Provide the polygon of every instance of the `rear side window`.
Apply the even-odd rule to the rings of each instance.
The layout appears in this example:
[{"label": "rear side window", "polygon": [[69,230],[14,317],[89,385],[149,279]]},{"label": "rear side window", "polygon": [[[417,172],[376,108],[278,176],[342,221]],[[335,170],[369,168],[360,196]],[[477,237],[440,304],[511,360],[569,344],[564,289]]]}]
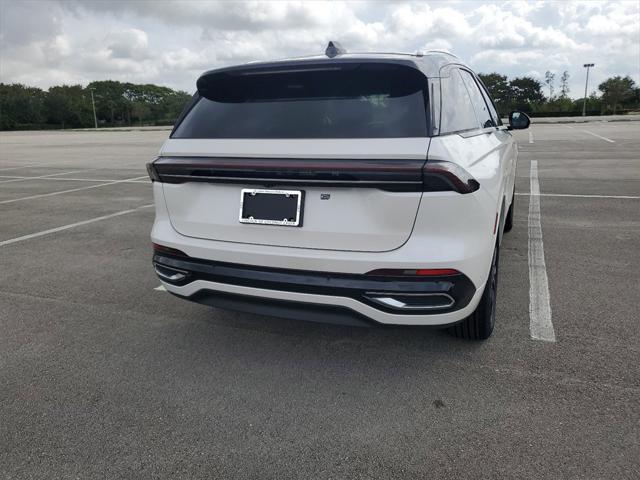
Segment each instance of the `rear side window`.
[{"label": "rear side window", "polygon": [[479,122],[476,116],[468,91],[458,70],[454,68],[450,70],[449,76],[441,78],[441,94],[442,98],[441,119],[441,134],[445,134],[475,129],[479,129]]},{"label": "rear side window", "polygon": [[480,80],[476,77],[476,82],[478,85],[484,98],[496,126],[502,125],[502,122],[489,95],[486,88]]},{"label": "rear side window", "polygon": [[198,83],[201,98],[174,131],[172,138],[254,138],[258,139],[281,138],[387,138],[427,136],[426,79],[416,68],[393,64],[336,64],[330,66],[290,68],[286,70],[224,72],[201,78]]},{"label": "rear side window", "polygon": [[480,123],[480,128],[486,128],[495,127],[496,125],[491,115],[487,105],[471,73],[465,70],[460,70],[461,75],[469,93],[476,115]]}]

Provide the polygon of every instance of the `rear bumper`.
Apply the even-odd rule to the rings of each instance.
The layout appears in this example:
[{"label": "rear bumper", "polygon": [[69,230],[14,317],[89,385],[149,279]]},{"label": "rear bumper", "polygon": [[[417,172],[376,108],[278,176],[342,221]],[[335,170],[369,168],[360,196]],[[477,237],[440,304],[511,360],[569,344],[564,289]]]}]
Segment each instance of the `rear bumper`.
[{"label": "rear bumper", "polygon": [[245,295],[233,294],[209,290],[202,290],[189,297],[179,297],[197,303],[222,309],[294,320],[299,320],[340,325],[366,327],[375,326],[380,324],[348,308],[294,301],[283,300]]},{"label": "rear bumper", "polygon": [[[351,249],[338,250],[296,247],[284,247],[260,243],[263,233],[268,236],[275,229],[284,228],[265,226],[250,231],[255,232],[247,241],[252,243],[223,241],[189,236],[178,233],[171,222],[166,205],[162,184],[154,182],[154,194],[156,206],[156,216],[151,235],[152,242],[184,251],[189,257],[236,264],[309,271],[336,272],[348,274],[361,274],[377,269],[452,268],[464,273],[476,287],[483,285],[487,278],[495,242],[494,227],[495,209],[488,205],[487,193],[480,190],[470,195],[462,195],[450,192],[439,194],[424,193],[413,231],[407,241],[396,249],[382,252]],[[215,203],[210,208],[219,208]],[[289,234],[297,233],[287,229]]]},{"label": "rear bumper", "polygon": [[365,275],[306,271],[242,265],[156,253],[153,258],[154,265],[166,289],[176,295],[201,303],[236,310],[288,318],[349,324],[367,322],[403,325],[445,325],[458,322],[470,314],[477,304],[482,292],[464,274],[426,278],[374,277]]}]

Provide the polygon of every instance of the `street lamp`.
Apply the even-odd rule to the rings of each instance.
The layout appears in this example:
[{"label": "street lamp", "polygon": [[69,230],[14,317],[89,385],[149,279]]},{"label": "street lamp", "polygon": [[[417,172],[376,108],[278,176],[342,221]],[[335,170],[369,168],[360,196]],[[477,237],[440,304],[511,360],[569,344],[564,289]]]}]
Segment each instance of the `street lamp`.
[{"label": "street lamp", "polygon": [[582,116],[584,117],[586,114],[586,106],[587,92],[588,84],[589,72],[589,68],[594,67],[594,63],[589,63],[583,65],[587,70],[586,76],[585,89],[583,108]]},{"label": "street lamp", "polygon": [[89,87],[90,92],[91,96],[93,110],[94,122],[94,126],[96,130],[98,128],[97,121],[95,105],[94,97],[93,92],[96,89],[93,87]]}]

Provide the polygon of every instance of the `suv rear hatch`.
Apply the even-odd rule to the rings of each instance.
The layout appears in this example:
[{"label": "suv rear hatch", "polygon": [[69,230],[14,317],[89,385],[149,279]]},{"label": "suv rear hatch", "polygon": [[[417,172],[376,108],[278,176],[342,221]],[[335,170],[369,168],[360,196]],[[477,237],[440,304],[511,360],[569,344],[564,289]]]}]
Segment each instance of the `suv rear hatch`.
[{"label": "suv rear hatch", "polygon": [[[422,171],[428,150],[426,78],[419,70],[405,62],[386,63],[341,61],[336,59],[330,62],[295,64],[276,64],[220,70],[205,74],[198,81],[198,95],[161,150],[161,156],[152,164],[163,184],[164,195],[172,226],[185,236],[222,241],[305,248],[358,251],[387,251],[400,247],[410,236],[422,195]],[[274,196],[258,192],[257,200],[246,197],[257,190],[301,192],[299,221],[281,225],[242,222],[242,201],[246,217],[249,200],[262,209]]]}]

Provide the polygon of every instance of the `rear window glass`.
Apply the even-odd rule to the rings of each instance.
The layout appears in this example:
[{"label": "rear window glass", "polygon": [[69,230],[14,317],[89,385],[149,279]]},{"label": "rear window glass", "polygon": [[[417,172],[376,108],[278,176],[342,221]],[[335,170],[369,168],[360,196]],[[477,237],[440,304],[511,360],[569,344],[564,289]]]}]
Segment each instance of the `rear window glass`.
[{"label": "rear window glass", "polygon": [[201,98],[174,131],[172,138],[386,138],[427,136],[426,95],[426,78],[417,70],[407,66],[388,64],[347,64],[349,65],[256,72],[223,73],[201,78],[198,83]]}]

